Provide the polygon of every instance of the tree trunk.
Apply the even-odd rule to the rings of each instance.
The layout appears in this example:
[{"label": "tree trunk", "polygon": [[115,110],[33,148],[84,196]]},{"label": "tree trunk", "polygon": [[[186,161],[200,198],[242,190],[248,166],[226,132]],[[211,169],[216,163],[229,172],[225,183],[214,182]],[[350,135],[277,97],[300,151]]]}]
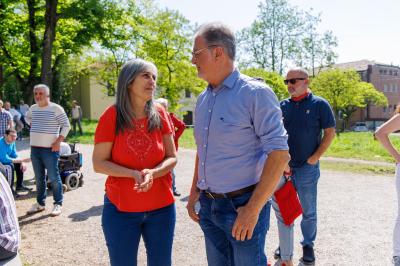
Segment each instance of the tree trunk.
[{"label": "tree trunk", "polygon": [[52,84],[52,67],[51,69],[52,61],[52,48],[55,37],[56,31],[55,33],[57,18],[57,10],[58,0],[46,0],[45,26],[45,29],[43,41],[42,66],[41,73],[41,82],[49,86],[53,85]]},{"label": "tree trunk", "polygon": [[38,66],[39,55],[39,51],[37,43],[36,31],[35,10],[35,0],[27,0],[28,11],[29,15],[28,22],[29,20],[29,32],[30,54],[30,66],[28,78],[26,82],[20,81],[22,88],[23,96],[25,103],[32,104],[33,102],[33,88],[35,84],[39,81],[36,75]]}]

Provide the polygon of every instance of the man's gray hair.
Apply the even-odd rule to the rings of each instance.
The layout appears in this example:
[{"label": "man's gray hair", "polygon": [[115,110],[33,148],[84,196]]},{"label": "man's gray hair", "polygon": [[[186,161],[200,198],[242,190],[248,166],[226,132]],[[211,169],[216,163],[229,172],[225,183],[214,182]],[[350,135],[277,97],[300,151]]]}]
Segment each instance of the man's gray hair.
[{"label": "man's gray hair", "polygon": [[231,28],[224,24],[220,22],[213,22],[201,25],[197,31],[195,37],[199,36],[203,37],[208,45],[218,45],[222,46],[225,50],[230,59],[235,60],[236,52],[236,42],[235,35]]},{"label": "man's gray hair", "polygon": [[46,96],[50,96],[50,91],[49,87],[45,84],[38,84],[34,86],[33,91],[34,92],[38,89],[43,89],[45,92]]},{"label": "man's gray hair", "polygon": [[289,69],[288,73],[291,72],[295,72],[299,73],[305,77],[306,78],[310,77],[309,76],[308,71],[306,69],[299,67],[295,67],[290,69]]},{"label": "man's gray hair", "polygon": [[160,98],[156,99],[156,102],[162,105],[166,110],[168,109],[168,105],[169,103],[167,99],[163,98]]},{"label": "man's gray hair", "polygon": [[[136,117],[133,109],[129,91],[132,84],[137,77],[142,73],[150,69],[157,73],[157,68],[153,63],[146,61],[142,59],[134,59],[127,62],[123,65],[118,78],[116,101],[117,116],[116,125],[116,134],[124,132],[127,129],[134,129],[133,121]],[[149,132],[157,128],[161,128],[161,121],[160,116],[154,105],[152,98],[146,103],[145,108],[145,113],[148,119],[148,130]]]}]

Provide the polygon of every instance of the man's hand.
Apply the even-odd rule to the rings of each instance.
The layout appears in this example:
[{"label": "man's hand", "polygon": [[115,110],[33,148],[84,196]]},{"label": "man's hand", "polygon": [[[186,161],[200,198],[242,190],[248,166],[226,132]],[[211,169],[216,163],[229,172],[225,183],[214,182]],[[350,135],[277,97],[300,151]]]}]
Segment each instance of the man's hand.
[{"label": "man's hand", "polygon": [[237,241],[241,241],[250,240],[252,237],[254,229],[258,221],[259,216],[259,212],[253,209],[246,205],[247,206],[239,207],[237,210],[238,215],[233,226],[232,231],[232,237],[234,237]]},{"label": "man's hand", "polygon": [[21,162],[20,166],[20,170],[23,172],[25,172],[27,169],[26,165],[22,162]]},{"label": "man's hand", "polygon": [[316,156],[312,156],[308,158],[307,163],[311,165],[316,165],[318,162],[319,158],[314,157]]},{"label": "man's hand", "polygon": [[60,148],[60,143],[62,142],[57,140],[52,144],[51,149],[52,147],[52,152],[59,152]]},{"label": "man's hand", "polygon": [[192,188],[189,197],[188,202],[186,207],[188,212],[188,214],[192,220],[198,223],[200,219],[198,213],[196,213],[195,206],[196,204],[199,200],[200,195],[200,191],[196,188]]}]

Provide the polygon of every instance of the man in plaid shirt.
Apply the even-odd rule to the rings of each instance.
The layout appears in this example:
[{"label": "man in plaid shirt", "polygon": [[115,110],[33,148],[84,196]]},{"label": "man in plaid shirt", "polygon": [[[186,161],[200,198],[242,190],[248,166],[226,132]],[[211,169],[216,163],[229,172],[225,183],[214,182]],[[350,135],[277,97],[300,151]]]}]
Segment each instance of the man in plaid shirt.
[{"label": "man in plaid shirt", "polygon": [[12,126],[12,119],[11,115],[8,111],[3,108],[3,102],[4,101],[0,100],[0,137],[2,137],[5,133],[6,130],[11,128]]},{"label": "man in plaid shirt", "polygon": [[20,244],[20,233],[16,211],[15,204],[11,190],[9,185],[3,174],[0,173],[0,265],[2,265],[12,260],[16,263],[11,265],[21,265],[21,263],[18,254],[18,248]]}]

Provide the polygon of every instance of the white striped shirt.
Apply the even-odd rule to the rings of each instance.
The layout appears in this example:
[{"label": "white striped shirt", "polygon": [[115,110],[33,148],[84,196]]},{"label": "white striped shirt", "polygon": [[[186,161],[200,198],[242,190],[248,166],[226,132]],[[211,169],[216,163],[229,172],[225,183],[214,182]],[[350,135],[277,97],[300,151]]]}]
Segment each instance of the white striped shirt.
[{"label": "white striped shirt", "polygon": [[17,252],[20,242],[20,233],[17,216],[14,199],[11,191],[10,186],[4,176],[0,172],[0,246],[5,249],[11,252]]},{"label": "white striped shirt", "polygon": [[36,104],[32,105],[26,115],[26,121],[31,123],[30,136],[30,145],[38,147],[51,147],[57,138],[61,135],[65,137],[67,136],[70,129],[70,124],[67,116],[64,110],[60,105],[50,102],[46,107],[40,107]]}]

